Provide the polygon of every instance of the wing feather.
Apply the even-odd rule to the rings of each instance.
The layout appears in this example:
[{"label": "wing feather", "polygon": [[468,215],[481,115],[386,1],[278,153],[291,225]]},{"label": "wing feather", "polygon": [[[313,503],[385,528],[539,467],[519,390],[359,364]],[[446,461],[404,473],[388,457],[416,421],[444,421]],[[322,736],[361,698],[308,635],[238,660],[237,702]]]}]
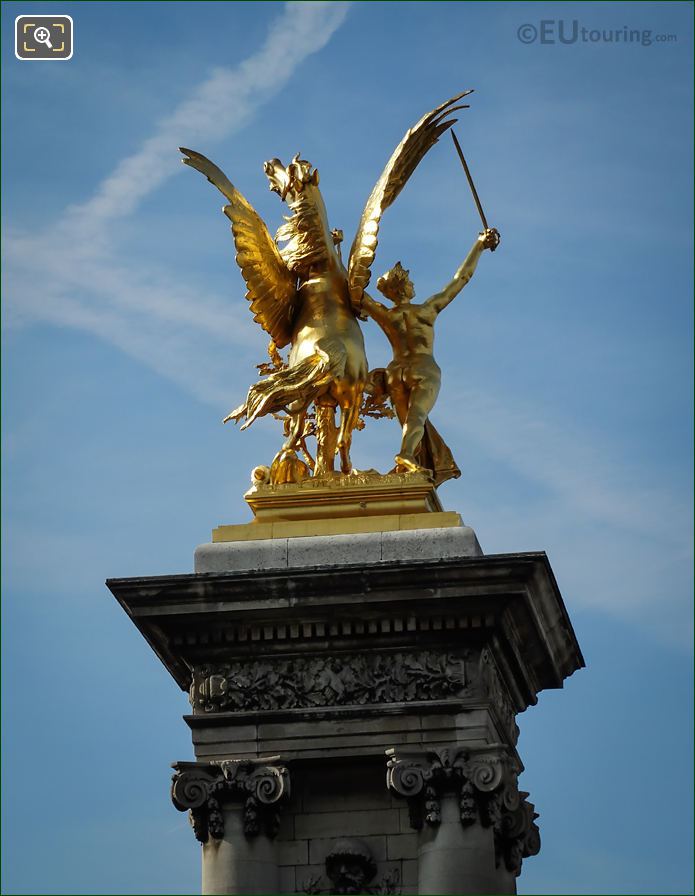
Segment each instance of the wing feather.
[{"label": "wing feather", "polygon": [[351,248],[348,269],[348,277],[353,303],[359,304],[364,290],[369,283],[378,240],[379,227],[382,214],[395,200],[421,160],[444,132],[457,121],[446,116],[468,105],[454,105],[473,90],[467,90],[443,103],[420,119],[406,134],[395,150],[371,193],[363,211],[357,233]]},{"label": "wing feather", "polygon": [[279,349],[291,342],[293,321],[297,302],[296,276],[290,272],[265,224],[250,204],[216,165],[199,153],[182,147],[181,151],[186,157],[181,161],[204,174],[211,183],[219,189],[229,202],[223,209],[224,214],[229,218],[236,249],[236,259],[247,287],[246,296],[255,319],[272,338]]}]

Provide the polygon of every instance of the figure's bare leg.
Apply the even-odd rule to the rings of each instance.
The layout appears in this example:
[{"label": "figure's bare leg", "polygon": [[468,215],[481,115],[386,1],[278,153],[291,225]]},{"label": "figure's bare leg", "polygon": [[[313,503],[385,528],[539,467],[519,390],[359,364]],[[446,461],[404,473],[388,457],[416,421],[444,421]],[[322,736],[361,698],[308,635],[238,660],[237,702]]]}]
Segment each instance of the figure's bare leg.
[{"label": "figure's bare leg", "polygon": [[389,397],[394,408],[400,424],[403,426],[407,418],[409,405],[409,390],[403,384],[399,383],[392,386],[389,390]]},{"label": "figure's bare leg", "polygon": [[415,452],[423,438],[425,423],[430,412],[436,401],[440,385],[424,382],[416,385],[410,391],[408,408],[406,417],[403,427],[403,433],[400,453],[396,458],[396,465],[415,472],[424,470],[415,460]]},{"label": "figure's bare leg", "polygon": [[[391,374],[391,371],[387,371],[387,389],[391,403],[395,411],[403,432],[404,432],[407,419],[410,402],[410,389],[406,386],[398,375]],[[396,466],[393,472],[401,472],[412,469],[411,467],[400,461],[400,454],[395,458]]]},{"label": "figure's bare leg", "polygon": [[316,427],[317,449],[315,471],[315,476],[328,475],[334,472],[334,461],[338,438],[338,430],[335,424],[335,407],[331,405],[316,405]]}]

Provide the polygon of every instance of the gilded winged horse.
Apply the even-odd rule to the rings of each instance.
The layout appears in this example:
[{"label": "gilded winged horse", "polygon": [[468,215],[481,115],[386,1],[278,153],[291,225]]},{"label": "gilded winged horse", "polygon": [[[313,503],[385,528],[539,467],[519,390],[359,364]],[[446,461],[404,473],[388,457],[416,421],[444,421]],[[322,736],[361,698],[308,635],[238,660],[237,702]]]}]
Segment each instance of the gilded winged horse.
[{"label": "gilded winged horse", "polygon": [[[255,319],[271,337],[270,351],[291,345],[288,364],[251,386],[245,402],[224,420],[245,418],[244,429],[262,415],[286,411],[292,419],[288,435],[278,457],[294,451],[303,435],[307,411],[315,405],[317,449],[314,474],[318,476],[333,473],[335,454],[339,453],[342,473],[351,473],[350,449],[352,433],[358,421],[368,369],[362,333],[357,318],[375,254],[381,215],[394,201],[426,153],[455,121],[449,114],[467,106],[454,104],[472,91],[464,91],[425,115],[408,131],[392,155],[366,203],[345,269],[339,250],[340,231],[331,231],[319,184],[318,170],[298,155],[285,167],[277,157],[263,164],[271,188],[292,210],[273,238],[255,210],[218,167],[200,153],[182,147],[183,162],[201,172],[228,200],[222,211],[231,221],[237,261],[247,286],[247,298]],[[335,423],[335,408],[341,411],[339,429]]]}]

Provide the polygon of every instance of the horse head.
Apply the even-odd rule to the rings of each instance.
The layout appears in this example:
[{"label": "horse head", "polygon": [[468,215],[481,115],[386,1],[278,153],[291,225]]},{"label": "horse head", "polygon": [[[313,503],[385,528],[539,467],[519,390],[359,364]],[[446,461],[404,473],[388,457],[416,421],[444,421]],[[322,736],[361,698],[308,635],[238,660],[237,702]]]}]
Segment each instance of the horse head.
[{"label": "horse head", "polygon": [[270,190],[278,193],[283,201],[287,201],[290,206],[309,184],[318,187],[319,181],[318,169],[312,169],[311,163],[306,160],[299,158],[298,152],[287,167],[278,158],[274,158],[264,163],[264,170],[269,181]]},{"label": "horse head", "polygon": [[270,191],[277,193],[290,208],[293,213],[285,218],[285,222],[278,230],[275,238],[277,243],[285,243],[280,252],[288,267],[300,277],[312,269],[336,265],[340,260],[338,249],[328,222],[327,212],[319,187],[319,174],[309,161],[300,158],[298,153],[286,167],[280,159],[274,158],[264,163],[264,170],[269,182]]}]

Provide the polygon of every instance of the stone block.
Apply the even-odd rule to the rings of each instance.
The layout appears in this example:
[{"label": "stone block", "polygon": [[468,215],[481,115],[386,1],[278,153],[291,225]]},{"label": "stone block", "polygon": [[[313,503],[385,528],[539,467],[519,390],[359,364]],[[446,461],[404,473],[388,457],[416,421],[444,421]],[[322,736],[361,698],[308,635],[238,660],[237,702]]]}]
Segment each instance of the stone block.
[{"label": "stone block", "polygon": [[[470,527],[453,525],[415,529],[379,530],[376,519],[370,530],[343,534],[312,535],[308,526],[306,536],[293,531],[294,538],[282,532],[279,524],[274,524],[272,538],[237,541],[217,541],[200,545],[195,549],[194,568],[196,573],[220,573],[320,566],[338,566],[386,561],[430,559],[483,556],[474,531]],[[440,513],[419,516],[440,517]]]},{"label": "stone block", "polygon": [[353,762],[320,766],[301,779],[302,799],[302,814],[332,812],[347,812],[373,809],[378,810],[391,808],[390,796],[384,784],[384,767],[381,758],[376,762],[357,765]]},{"label": "stone block", "polygon": [[280,842],[285,841],[289,842],[295,840],[295,826],[294,822],[295,814],[291,811],[287,810],[279,813],[280,823],[278,831],[278,839]]},{"label": "stone block", "polygon": [[279,879],[280,883],[280,889],[281,893],[291,894],[296,892],[296,880],[295,867],[293,866],[280,867]]},{"label": "stone block", "polygon": [[307,814],[299,814],[295,816],[295,830],[297,838],[318,838],[352,836],[360,838],[371,835],[399,833],[399,810],[391,809],[383,810],[365,810],[346,813],[342,812]]},{"label": "stone block", "polygon": [[283,568],[287,568],[287,538],[248,541],[207,543],[198,546],[194,553],[194,573],[220,573]]},{"label": "stone block", "polygon": [[454,527],[383,532],[381,536],[382,561],[404,561],[475,557],[482,556],[482,550],[472,528],[466,526]]},{"label": "stone block", "polygon": [[257,725],[215,725],[208,728],[195,728],[193,739],[195,745],[210,744],[215,744],[244,741],[249,742],[255,742],[257,739]]},{"label": "stone block", "polygon": [[217,743],[213,744],[201,744],[195,745],[195,754],[197,760],[204,761],[217,761],[225,759],[238,758],[253,758],[260,755],[257,742],[232,741],[221,744]]},{"label": "stone block", "polygon": [[309,861],[309,844],[307,840],[292,840],[284,842],[278,842],[278,863],[282,866],[293,865],[306,865]]},{"label": "stone block", "polygon": [[287,560],[288,568],[311,566],[331,567],[365,563],[373,563],[381,561],[381,543],[382,533],[365,533],[298,538],[288,539]]},{"label": "stone block", "polygon": [[404,888],[409,887],[417,887],[418,881],[418,863],[417,858],[413,860],[404,860],[401,864],[401,881]]},{"label": "stone block", "polygon": [[[339,838],[319,838],[321,839],[311,839],[309,849],[309,864],[323,864],[327,855],[331,852]],[[386,852],[387,848],[386,841],[386,836],[362,836],[358,838],[367,845],[375,862],[380,862],[386,860]],[[348,837],[354,836],[352,830],[345,830],[341,836]]]},{"label": "stone block", "polygon": [[401,859],[408,860],[413,860],[417,858],[418,842],[418,837],[417,833],[391,835],[387,837],[387,858],[390,860],[397,860]]},{"label": "stone block", "polygon": [[[259,738],[258,744],[253,746],[259,751],[253,755],[262,755],[279,753],[287,757],[300,758],[320,757],[325,758],[329,751],[332,756],[349,756],[358,751],[363,755],[383,755],[387,748],[401,746],[405,744],[420,744],[423,740],[418,732],[408,735],[395,736],[387,732],[383,734],[375,733],[365,735],[358,734],[327,736],[321,739],[308,737],[298,738],[289,737],[274,739]],[[235,744],[234,751],[238,752]]]},{"label": "stone block", "polygon": [[307,793],[303,795],[303,813],[339,811],[344,812],[357,811],[367,809],[387,809],[391,808],[390,798],[384,787],[384,792],[376,791],[367,792],[363,791],[354,791],[348,792],[334,791]]},{"label": "stone block", "polygon": [[408,716],[386,716],[382,715],[369,718],[304,721],[277,723],[263,723],[258,726],[258,738],[264,740],[288,738],[320,738],[356,734],[389,732],[394,734],[420,730],[420,719],[418,715]]},{"label": "stone block", "polygon": [[402,807],[398,809],[399,819],[399,831],[402,833],[412,833],[413,829],[410,823],[410,814],[408,808],[404,808]]}]

